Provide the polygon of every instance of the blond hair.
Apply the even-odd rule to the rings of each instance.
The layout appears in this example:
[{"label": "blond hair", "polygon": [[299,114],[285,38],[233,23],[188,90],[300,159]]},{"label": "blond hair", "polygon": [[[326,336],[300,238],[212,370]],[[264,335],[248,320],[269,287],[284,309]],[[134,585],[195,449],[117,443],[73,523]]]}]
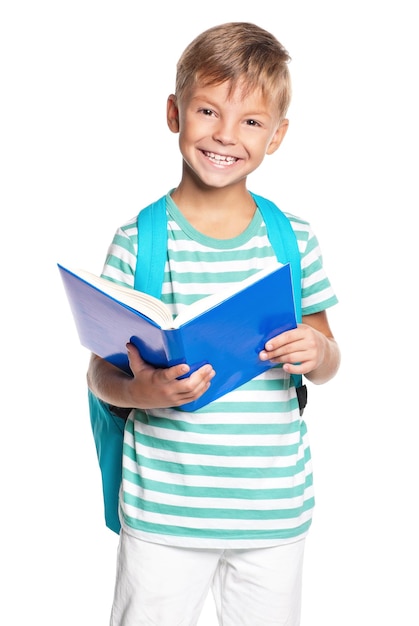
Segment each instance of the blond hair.
[{"label": "blond hair", "polygon": [[289,107],[291,96],[291,85],[288,64],[291,59],[287,51],[271,33],[251,23],[243,22],[231,22],[212,27],[200,34],[186,47],[177,64],[176,87],[176,95],[180,99],[198,84],[203,86],[216,85],[228,82],[231,94],[238,85],[244,90],[243,96],[259,89],[264,97],[277,104],[280,119],[284,118]]}]

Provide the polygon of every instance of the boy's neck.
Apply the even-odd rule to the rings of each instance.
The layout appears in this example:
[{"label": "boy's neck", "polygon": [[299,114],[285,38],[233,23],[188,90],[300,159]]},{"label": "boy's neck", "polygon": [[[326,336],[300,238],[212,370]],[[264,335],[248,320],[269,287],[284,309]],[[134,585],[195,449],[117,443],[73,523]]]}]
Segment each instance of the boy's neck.
[{"label": "boy's neck", "polygon": [[171,194],[173,200],[183,215],[196,230],[207,236],[219,239],[231,239],[241,234],[249,225],[254,215],[256,208],[254,201],[247,189],[244,180],[242,184],[224,188],[200,188],[182,180],[178,187]]}]

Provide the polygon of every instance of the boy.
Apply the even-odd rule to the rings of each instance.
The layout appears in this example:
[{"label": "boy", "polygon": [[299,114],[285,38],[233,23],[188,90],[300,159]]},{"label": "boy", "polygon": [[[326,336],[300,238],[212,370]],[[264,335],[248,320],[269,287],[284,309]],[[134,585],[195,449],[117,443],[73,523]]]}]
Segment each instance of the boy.
[{"label": "boy", "polygon": [[[262,360],[270,360],[277,366],[196,412],[186,413],[176,408],[203,395],[217,374],[209,364],[184,379],[189,367],[185,363],[166,369],[155,369],[143,361],[133,345],[127,344],[132,378],[93,354],[87,375],[90,390],[105,401],[120,407],[134,407],[126,423],[120,507],[121,530],[115,591],[111,621],[112,626],[196,624],[211,584],[220,625],[229,626],[299,625],[304,539],[310,526],[313,505],[312,474],[305,424],[301,419],[290,374],[301,374],[317,385],[333,378],[339,367],[339,350],[328,324],[326,309],[337,301],[323,269],[317,241],[307,222],[289,215],[298,240],[301,257],[303,321],[298,328],[271,339],[259,355]],[[181,182],[166,198],[168,221],[168,248],[162,297],[177,314],[188,303],[237,282],[272,263],[275,258],[262,218],[246,186],[247,176],[279,148],[289,125],[285,115],[290,101],[289,55],[280,43],[269,33],[251,23],[231,23],[214,27],[201,34],[186,48],[177,65],[176,94],[167,98],[167,122],[170,130],[178,135],[183,164]],[[138,235],[135,217],[116,232],[102,274],[111,280],[133,286]]]}]

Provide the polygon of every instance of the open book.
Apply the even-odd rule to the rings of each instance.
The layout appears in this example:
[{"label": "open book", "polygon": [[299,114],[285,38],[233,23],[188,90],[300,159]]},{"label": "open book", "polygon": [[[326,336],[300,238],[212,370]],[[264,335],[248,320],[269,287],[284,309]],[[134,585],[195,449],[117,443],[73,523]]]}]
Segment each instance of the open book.
[{"label": "open book", "polygon": [[73,271],[58,265],[82,346],[130,374],[126,345],[129,340],[138,348],[143,359],[156,367],[167,367],[180,363],[188,363],[191,373],[206,363],[211,363],[216,373],[209,389],[196,401],[183,406],[183,410],[196,410],[241,385],[273,366],[271,362],[261,362],[258,356],[267,340],[285,331],[297,327],[290,268],[289,264],[282,266],[278,264],[254,274],[233,289],[226,289],[216,294],[205,297],[190,305],[174,318],[165,304],[153,296],[122,286],[82,270]]}]

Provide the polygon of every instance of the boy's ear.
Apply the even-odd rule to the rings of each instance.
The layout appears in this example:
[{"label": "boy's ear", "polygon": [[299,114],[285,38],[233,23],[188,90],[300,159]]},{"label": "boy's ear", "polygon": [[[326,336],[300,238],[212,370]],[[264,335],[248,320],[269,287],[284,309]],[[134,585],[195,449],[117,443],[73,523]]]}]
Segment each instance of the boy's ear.
[{"label": "boy's ear", "polygon": [[167,103],[167,123],[170,130],[174,133],[179,133],[179,112],[177,104],[177,99],[175,95],[171,94],[168,98]]},{"label": "boy's ear", "polygon": [[271,142],[270,142],[266,151],[266,154],[269,155],[273,154],[277,150],[281,144],[284,137],[288,129],[289,123],[288,119],[283,119],[279,125],[272,138]]}]

